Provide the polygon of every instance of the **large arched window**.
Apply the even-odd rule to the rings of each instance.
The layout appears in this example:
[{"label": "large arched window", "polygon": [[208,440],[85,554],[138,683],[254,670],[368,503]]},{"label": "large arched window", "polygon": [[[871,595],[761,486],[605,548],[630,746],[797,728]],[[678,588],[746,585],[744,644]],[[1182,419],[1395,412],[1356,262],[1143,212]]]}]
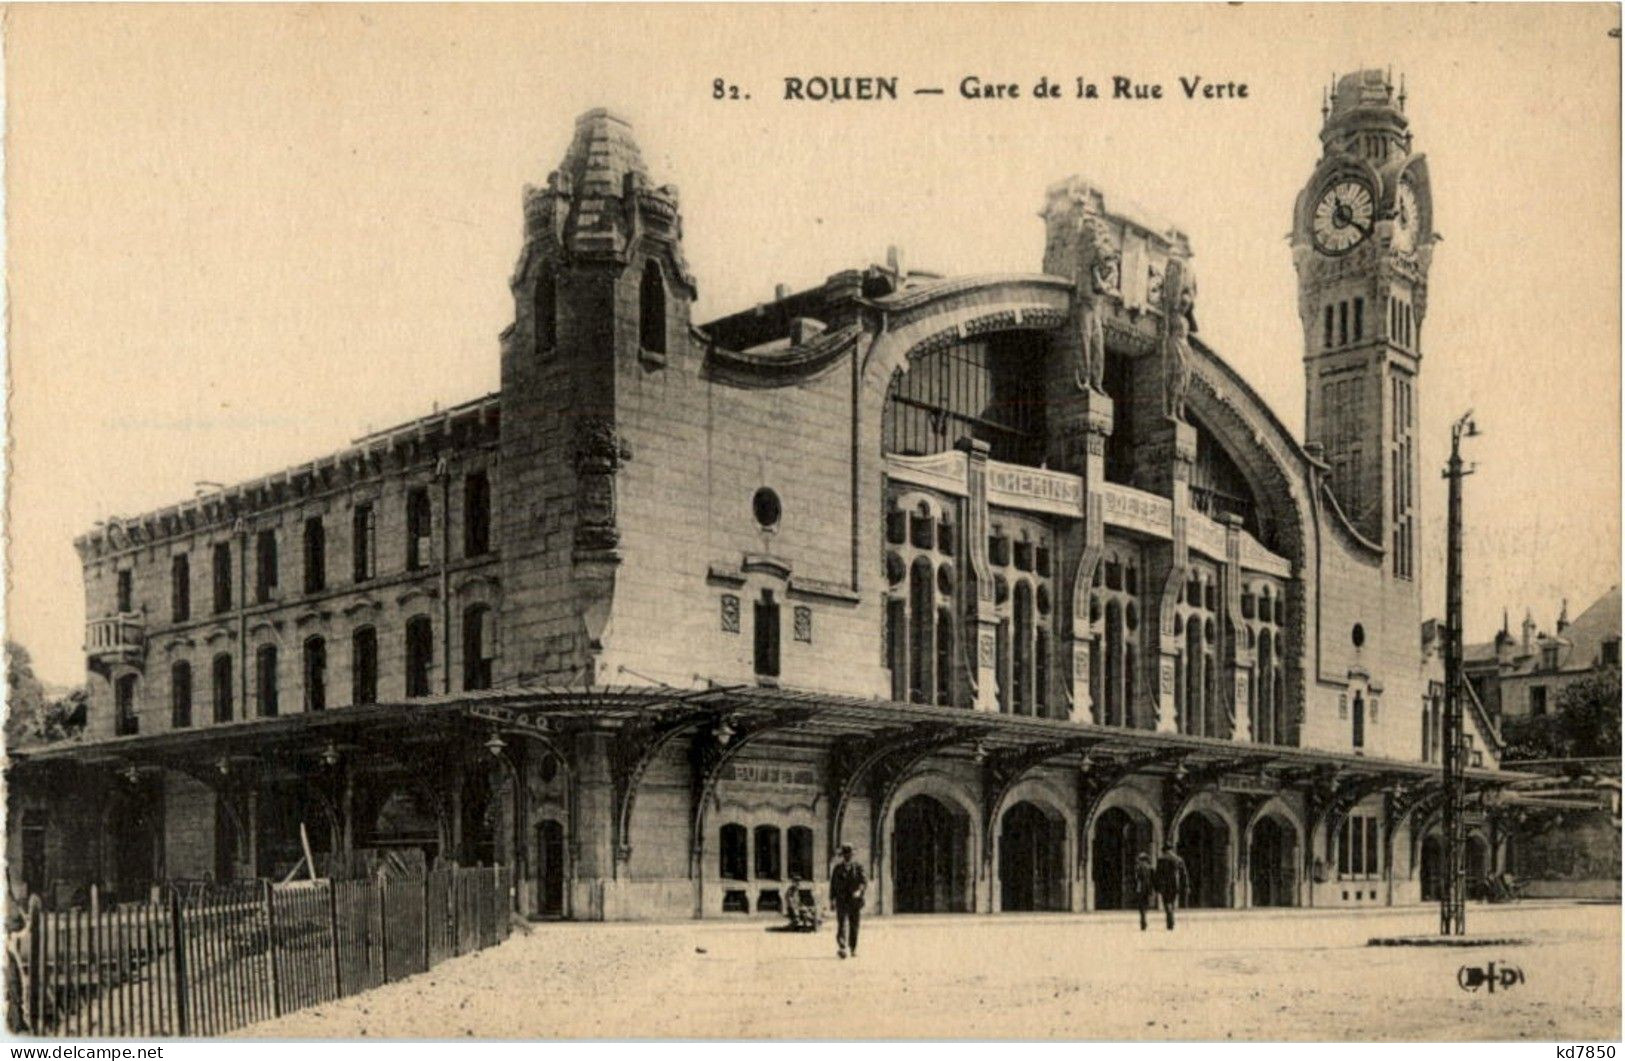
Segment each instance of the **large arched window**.
[{"label": "large arched window", "polygon": [[663,355],[667,351],[666,298],[665,282],[659,263],[651,258],[645,265],[640,286],[640,340],[643,351]]},{"label": "large arched window", "polygon": [[959,697],[960,631],[956,616],[958,589],[954,562],[956,539],[954,523],[927,501],[910,499],[906,511],[901,500],[896,500],[887,515],[886,532],[888,546],[885,563],[888,586],[886,663],[892,670],[893,698],[924,704],[953,705]]},{"label": "large arched window", "polygon": [[1140,607],[1138,599],[1140,561],[1137,550],[1120,543],[1107,549],[1097,565],[1090,594],[1090,624],[1092,639],[1090,669],[1095,718],[1101,725],[1136,726],[1135,710],[1137,643],[1140,625]]},{"label": "large arched window", "polygon": [[171,684],[172,728],[189,728],[192,724],[192,704],[193,688],[191,663],[183,660],[173,664],[171,670]]},{"label": "large arched window", "polygon": [[814,844],[814,831],[806,826],[791,826],[787,832],[787,870],[790,878],[805,882],[814,879],[815,873]]},{"label": "large arched window", "polygon": [[352,635],[351,656],[352,703],[356,705],[367,705],[377,702],[377,667],[378,663],[376,631],[372,626],[358,628]]},{"label": "large arched window", "polygon": [[882,436],[885,452],[909,455],[921,455],[951,450],[960,439],[973,438],[989,443],[993,459],[1036,465],[1044,458],[1044,361],[1048,340],[1037,333],[1013,332],[959,342],[913,355],[905,372],[898,372],[892,383],[883,415]]},{"label": "large arched window", "polygon": [[422,697],[430,694],[433,656],[433,637],[431,620],[426,616],[415,616],[407,622],[405,632],[405,692],[407,697]]}]

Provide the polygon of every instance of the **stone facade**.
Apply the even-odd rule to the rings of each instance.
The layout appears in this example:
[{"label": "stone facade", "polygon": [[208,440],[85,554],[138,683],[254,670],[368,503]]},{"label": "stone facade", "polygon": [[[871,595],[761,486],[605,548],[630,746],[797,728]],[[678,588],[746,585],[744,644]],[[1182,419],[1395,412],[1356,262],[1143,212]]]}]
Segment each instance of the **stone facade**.
[{"label": "stone facade", "polygon": [[[1311,397],[1309,444],[1300,443],[1196,331],[1200,305],[1190,241],[1076,177],[1048,189],[1041,273],[947,278],[873,265],[705,325],[695,325],[677,189],[652,184],[627,122],[603,110],[582,115],[561,167],[523,197],[524,231],[498,394],[370,437],[344,453],[84,536],[92,740],[31,757],[27,776],[156,788],[162,823],[116,829],[98,879],[120,890],[159,877],[284,873],[308,839],[322,872],[347,873],[448,858],[518,864],[518,909],[540,916],[614,918],[776,912],[794,881],[818,895],[840,842],[870,866],[877,912],[1121,907],[1133,850],[1172,841],[1191,861],[1198,905],[1374,904],[1417,900],[1419,828],[1438,800],[1426,745],[1439,663],[1423,633],[1418,576],[1404,527],[1418,516],[1410,431],[1420,343],[1375,328],[1393,291],[1421,306],[1431,238],[1426,175],[1396,106],[1369,72],[1343,81],[1295,228],[1313,395],[1321,376],[1360,378],[1335,412]],[[1317,231],[1317,195],[1351,181],[1376,197],[1374,229],[1351,254],[1330,255]],[[1358,342],[1318,345],[1323,305],[1363,298]],[[322,526],[326,577],[306,586],[303,562],[313,520]],[[1332,446],[1382,455],[1367,479],[1326,458]],[[211,567],[217,545],[230,553],[230,601],[216,612]],[[173,580],[178,556],[189,557],[190,615],[176,617]],[[192,669],[191,717],[182,725],[173,686],[182,662]],[[277,541],[275,587],[257,593],[264,536]],[[231,711],[215,717],[212,678],[228,659]],[[376,633],[371,682],[356,682],[364,630]],[[259,667],[275,648],[275,712]],[[48,853],[33,882],[70,874]],[[356,561],[356,534],[374,542],[370,563]],[[1493,753],[1474,783],[1492,784]]]}]

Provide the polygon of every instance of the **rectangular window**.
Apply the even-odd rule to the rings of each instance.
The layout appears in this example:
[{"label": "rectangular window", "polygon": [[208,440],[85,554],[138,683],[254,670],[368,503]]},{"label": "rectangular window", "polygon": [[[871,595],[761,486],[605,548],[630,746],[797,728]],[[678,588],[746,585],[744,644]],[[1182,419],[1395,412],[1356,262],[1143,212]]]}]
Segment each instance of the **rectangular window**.
[{"label": "rectangular window", "polygon": [[320,515],[306,518],[304,525],[304,589],[307,594],[322,592],[326,586],[325,526]]},{"label": "rectangular window", "polygon": [[180,554],[172,558],[172,621],[183,622],[190,618],[190,577],[189,554]]},{"label": "rectangular window", "polygon": [[1544,716],[1547,712],[1547,690],[1545,686],[1538,685],[1530,687],[1529,696],[1530,716],[1535,717]]},{"label": "rectangular window", "polygon": [[376,575],[376,520],[374,507],[369,503],[355,505],[353,516],[353,575],[356,582],[368,581]]},{"label": "rectangular window", "polygon": [[231,547],[229,542],[219,542],[214,545],[212,551],[213,607],[216,614],[230,610],[232,603]]},{"label": "rectangular window", "polygon": [[1364,301],[1362,297],[1356,297],[1353,302],[1354,314],[1353,332],[1355,341],[1363,340],[1363,329]]},{"label": "rectangular window", "polygon": [[408,621],[405,634],[406,697],[421,697],[429,695],[431,690],[431,674],[433,658],[433,641],[431,620],[424,616],[418,616]]},{"label": "rectangular window", "polygon": [[463,681],[465,690],[482,690],[491,688],[493,680],[494,661],[492,657],[491,611],[488,606],[476,605],[465,610],[463,618]]},{"label": "rectangular window", "polygon": [[471,473],[465,478],[464,499],[464,556],[471,557],[484,555],[490,551],[490,486],[487,473],[481,471]]},{"label": "rectangular window", "polygon": [[1349,306],[1347,301],[1341,301],[1339,305],[1338,319],[1339,323],[1338,332],[1338,345],[1346,345],[1349,341]]},{"label": "rectangular window", "polygon": [[232,660],[228,654],[215,657],[212,666],[212,695],[214,711],[214,722],[219,723],[227,723],[232,721],[233,713],[233,690],[234,684]]},{"label": "rectangular window", "polygon": [[1620,667],[1620,639],[1615,638],[1603,642],[1601,649],[1601,655],[1603,666]]},{"label": "rectangular window", "polygon": [[424,488],[415,488],[408,493],[406,518],[407,526],[407,545],[406,568],[410,571],[420,570],[430,562],[432,547],[432,511],[428,490]]},{"label": "rectangular window", "polygon": [[377,696],[377,642],[375,629],[364,626],[352,635],[351,663],[352,673],[352,703],[359,706],[375,704]]},{"label": "rectangular window", "polygon": [[120,613],[129,613],[133,611],[133,572],[127,568],[117,573],[116,601],[116,610]]},{"label": "rectangular window", "polygon": [[132,674],[120,677],[114,684],[115,720],[115,735],[120,736],[136,735],[139,731],[139,724],[136,709],[136,689],[137,677]]},{"label": "rectangular window", "polygon": [[267,645],[259,648],[256,653],[256,681],[257,703],[259,716],[267,718],[276,717],[278,713],[278,698],[277,651],[275,646]]},{"label": "rectangular window", "polygon": [[304,648],[304,690],[305,708],[306,712],[326,710],[326,659],[325,642],[322,638],[314,637],[306,642]]},{"label": "rectangular window", "polygon": [[754,604],[755,622],[755,671],[759,676],[776,677],[780,671],[779,606],[774,600],[772,590],[764,590],[762,599]]},{"label": "rectangular window", "polygon": [[276,535],[273,529],[260,530],[256,537],[256,567],[255,594],[257,603],[264,603],[270,601],[278,584],[278,564]]},{"label": "rectangular window", "polygon": [[1334,326],[1334,311],[1332,305],[1328,304],[1325,308],[1324,319],[1324,347],[1329,349],[1333,346]]},{"label": "rectangular window", "polygon": [[192,724],[192,674],[190,664],[184,660],[174,664],[171,671],[172,715],[172,728],[189,728]]}]

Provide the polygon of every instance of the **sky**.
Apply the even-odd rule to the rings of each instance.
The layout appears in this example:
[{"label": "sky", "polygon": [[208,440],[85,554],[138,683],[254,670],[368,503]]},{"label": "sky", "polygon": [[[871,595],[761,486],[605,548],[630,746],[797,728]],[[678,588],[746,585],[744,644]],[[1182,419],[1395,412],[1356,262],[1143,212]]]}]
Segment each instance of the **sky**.
[{"label": "sky", "polygon": [[[630,119],[654,181],[680,187],[687,257],[699,284],[699,322],[902,250],[908,267],[950,274],[1039,271],[1044,188],[1076,173],[1185,230],[1196,253],[1201,337],[1246,376],[1300,438],[1303,424],[1302,336],[1287,235],[1294,198],[1318,158],[1321,92],[1333,74],[1378,65],[1404,76],[1416,149],[1429,155],[1438,231],[1419,385],[1424,610],[1442,616],[1447,424],[1471,407],[1483,434],[1466,451],[1478,470],[1465,484],[1467,640],[1489,638],[1506,607],[1550,629],[1563,597],[1574,614],[1620,579],[1620,380],[1619,9],[1615,6],[1090,7],[673,7],[203,6],[9,8],[5,16],[9,447],[7,626],[48,682],[82,681],[83,589],[72,539],[109,515],[132,515],[192,496],[196,483],[242,481],[341,448],[358,435],[497,389],[499,332],[513,318],[508,283],[521,244],[521,189],[559,164],[578,113],[605,105]],[[897,101],[824,103],[784,100],[785,77],[896,76]],[[1247,98],[1186,99],[1178,78],[1247,85]],[[963,99],[964,77],[1020,86],[1019,99]],[[1163,99],[1110,100],[1113,76],[1163,85]],[[1105,99],[1070,99],[1077,77],[1100,86]],[[1067,87],[1062,99],[1032,98],[1040,77]],[[742,98],[714,99],[717,78]]]}]

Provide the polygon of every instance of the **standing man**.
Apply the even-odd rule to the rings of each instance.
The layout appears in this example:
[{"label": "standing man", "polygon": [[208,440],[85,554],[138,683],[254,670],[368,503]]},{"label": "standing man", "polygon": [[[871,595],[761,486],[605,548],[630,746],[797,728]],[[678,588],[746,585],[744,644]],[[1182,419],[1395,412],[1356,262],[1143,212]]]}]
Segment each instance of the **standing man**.
[{"label": "standing man", "polygon": [[865,872],[862,865],[853,861],[853,846],[843,843],[839,849],[840,860],[832,870],[830,881],[830,896],[837,915],[837,940],[839,957],[856,956],[861,911],[867,884]]},{"label": "standing man", "polygon": [[1172,841],[1166,841],[1155,868],[1155,885],[1164,907],[1167,929],[1171,931],[1175,926],[1175,909],[1180,900],[1188,897],[1188,877],[1185,864],[1177,854]]},{"label": "standing man", "polygon": [[1154,868],[1148,851],[1140,851],[1137,856],[1133,871],[1133,887],[1142,931],[1147,930],[1147,912],[1151,905],[1154,892]]}]

